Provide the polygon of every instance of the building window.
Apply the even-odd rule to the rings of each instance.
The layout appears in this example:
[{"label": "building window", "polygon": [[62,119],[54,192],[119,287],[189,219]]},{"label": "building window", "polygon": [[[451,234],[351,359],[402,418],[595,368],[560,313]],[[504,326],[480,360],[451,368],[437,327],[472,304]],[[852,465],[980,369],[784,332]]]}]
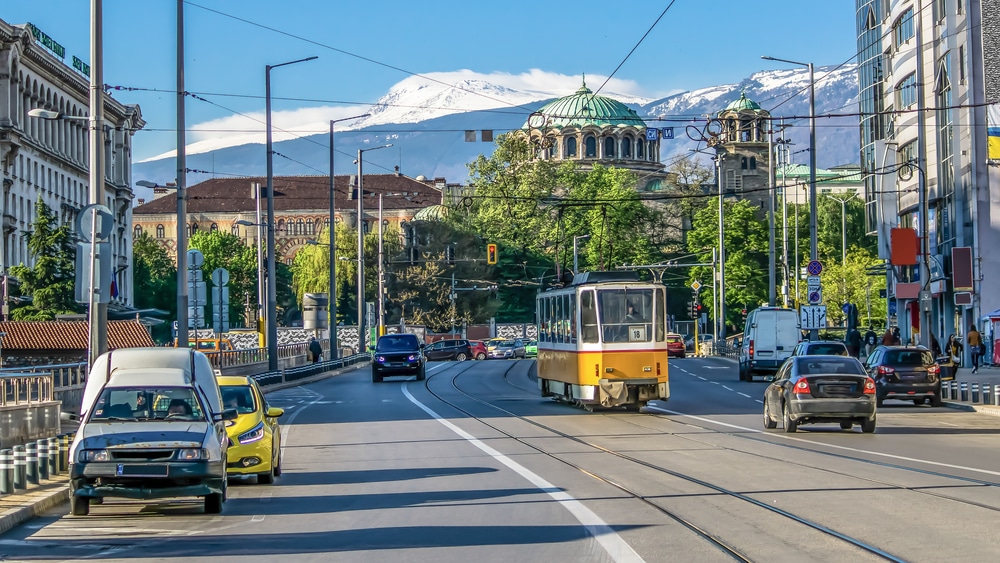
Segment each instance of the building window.
[{"label": "building window", "polygon": [[748,161],[747,157],[741,157],[741,169],[743,170],[747,170],[748,168]]},{"label": "building window", "polygon": [[897,50],[910,39],[914,37],[914,33],[913,8],[909,7],[894,23],[892,29],[894,45]]},{"label": "building window", "polygon": [[615,139],[611,137],[604,138],[604,158],[615,158],[616,154],[615,147],[616,143]]},{"label": "building window", "polygon": [[622,158],[627,159],[632,157],[632,141],[630,137],[625,137],[622,142]]},{"label": "building window", "polygon": [[752,170],[756,170],[757,166],[757,161],[755,157],[750,157],[749,162],[749,169]]},{"label": "building window", "polygon": [[215,233],[216,231],[217,233],[219,229],[217,224],[216,223],[212,223],[210,227],[210,232]]},{"label": "building window", "polygon": [[907,76],[896,85],[896,106],[901,109],[908,108],[917,102],[917,93],[915,73]]},{"label": "building window", "polygon": [[[915,161],[916,153],[916,142],[914,141],[901,146],[897,151],[897,157],[896,162],[900,165]],[[906,175],[909,176],[909,171],[906,171]]]},{"label": "building window", "polygon": [[737,174],[735,170],[727,170],[726,174],[725,191],[732,193],[742,191],[742,179],[741,175]]},{"label": "building window", "polygon": [[565,144],[565,153],[566,157],[577,157],[577,141],[575,137],[567,137]]},{"label": "building window", "polygon": [[645,157],[644,151],[645,143],[642,139],[636,141],[636,158],[640,160],[644,159]]},{"label": "building window", "polygon": [[556,138],[548,135],[545,139],[545,153],[548,159],[554,159],[558,157],[558,151],[557,153],[558,144]]},{"label": "building window", "polygon": [[283,219],[279,219],[277,223],[277,231],[280,233],[284,233],[285,227],[285,222]]},{"label": "building window", "polygon": [[191,226],[191,232],[192,234],[198,231],[198,224],[196,223],[192,223]]},{"label": "building window", "polygon": [[964,84],[966,80],[966,60],[965,49],[964,45],[959,45],[958,51],[959,65],[959,73],[960,83]]},{"label": "building window", "polygon": [[300,235],[305,233],[304,222],[301,218],[296,221],[296,229],[295,234]]},{"label": "building window", "polygon": [[231,227],[231,234],[238,237],[239,235],[239,225],[233,224]]},{"label": "building window", "polygon": [[595,136],[587,136],[585,139],[585,157],[590,158],[596,158],[597,154],[597,142]]},{"label": "building window", "polygon": [[156,236],[159,240],[160,239],[164,238],[164,227],[161,223],[156,226]]},{"label": "building window", "polygon": [[140,225],[136,225],[134,228],[134,238],[138,238],[142,235],[143,231],[142,227]]}]

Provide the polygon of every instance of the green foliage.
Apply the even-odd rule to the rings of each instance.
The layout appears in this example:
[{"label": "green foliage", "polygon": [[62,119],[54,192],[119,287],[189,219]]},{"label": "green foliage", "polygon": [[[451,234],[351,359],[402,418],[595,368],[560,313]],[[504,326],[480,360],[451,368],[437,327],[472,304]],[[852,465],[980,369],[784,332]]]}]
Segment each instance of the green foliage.
[{"label": "green foliage", "polygon": [[[212,273],[218,268],[225,268],[231,275],[228,283],[230,300],[229,313],[231,321],[244,316],[246,326],[250,326],[256,313],[258,272],[256,251],[245,243],[239,236],[219,231],[210,232],[204,231],[196,231],[190,236],[189,249],[199,249],[204,254],[203,275],[209,296],[205,311],[208,326],[211,326],[212,303],[211,294],[214,286],[211,280]],[[278,284],[275,289],[280,288],[282,284]],[[250,307],[246,306],[248,298]]]},{"label": "green foliage", "polygon": [[[854,247],[850,247],[845,265],[840,259],[825,261],[821,277],[822,283],[823,302],[827,307],[827,320],[833,324],[843,324],[847,321],[841,307],[846,303],[854,303],[858,309],[858,319],[861,326],[868,326],[873,319],[877,324],[880,319],[886,319],[886,300],[878,297],[880,289],[885,289],[885,275],[872,276],[866,275],[866,270],[871,267],[881,265],[882,261],[865,249]],[[800,283],[800,303],[807,303],[805,283]]]},{"label": "green foliage", "polygon": [[54,320],[57,314],[77,313],[78,309],[74,299],[75,271],[75,248],[71,240],[70,224],[60,225],[54,213],[39,196],[35,205],[36,218],[30,232],[26,233],[28,239],[27,248],[36,263],[31,268],[22,264],[10,267],[10,274],[19,281],[21,295],[31,295],[31,302],[11,311],[11,319],[21,321]]},{"label": "green foliage", "polygon": [[[147,232],[142,232],[133,242],[133,267],[134,299],[136,308],[143,309],[154,308],[168,312],[167,318],[176,318],[177,300],[176,296],[177,282],[176,264],[165,249]],[[157,341],[164,342],[171,340],[171,330],[168,324],[153,326],[152,335]]]}]

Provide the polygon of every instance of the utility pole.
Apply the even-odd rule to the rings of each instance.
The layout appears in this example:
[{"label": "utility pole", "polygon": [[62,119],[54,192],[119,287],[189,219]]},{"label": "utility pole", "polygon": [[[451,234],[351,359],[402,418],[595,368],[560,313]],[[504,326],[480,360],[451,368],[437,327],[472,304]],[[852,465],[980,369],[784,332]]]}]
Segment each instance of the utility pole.
[{"label": "utility pole", "polygon": [[916,34],[916,55],[917,109],[918,128],[917,143],[917,160],[916,167],[919,171],[918,184],[921,232],[921,258],[919,275],[920,289],[918,304],[919,308],[919,328],[920,344],[930,349],[931,340],[931,310],[929,251],[929,222],[928,197],[925,171],[927,151],[925,132],[926,131],[924,71],[924,52],[922,21],[923,0],[918,0],[914,6]]},{"label": "utility pole", "polygon": [[[186,199],[186,147],[185,124],[185,107],[186,95],[184,83],[184,0],[177,0],[176,79],[177,98],[176,103],[176,166],[176,199],[177,215],[176,238],[177,274],[177,346],[188,348],[188,314],[187,244]],[[95,60],[92,55],[91,59],[93,76]]]},{"label": "utility pole", "polygon": [[769,306],[774,307],[776,300],[776,278],[775,267],[776,263],[775,252],[775,195],[776,189],[774,179],[774,168],[775,164],[774,153],[774,131],[773,124],[769,120],[768,141],[768,202],[769,236],[768,301]]},{"label": "utility pole", "polygon": [[717,154],[715,159],[716,163],[719,200],[718,207],[719,225],[719,312],[717,324],[717,328],[724,337],[726,333],[725,308],[725,257],[724,224],[724,195],[723,182],[721,174],[721,166],[723,159],[722,154]]}]

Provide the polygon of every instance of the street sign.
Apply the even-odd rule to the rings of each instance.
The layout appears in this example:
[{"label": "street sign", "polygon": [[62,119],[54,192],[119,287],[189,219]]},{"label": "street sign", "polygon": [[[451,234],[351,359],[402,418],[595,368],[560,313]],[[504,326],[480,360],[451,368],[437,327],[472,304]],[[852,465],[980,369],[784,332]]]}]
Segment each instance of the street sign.
[{"label": "street sign", "polygon": [[[75,300],[80,303],[86,304],[90,302],[91,277],[91,266],[96,263],[95,275],[93,279],[94,289],[94,302],[100,304],[110,303],[111,297],[113,249],[109,242],[99,242],[93,245],[89,242],[78,242],[76,246],[75,265]],[[93,249],[95,255],[92,260],[91,253]]]},{"label": "street sign", "polygon": [[800,322],[802,330],[812,330],[826,328],[826,306],[803,306],[800,310]]},{"label": "street sign", "polygon": [[662,138],[665,140],[670,140],[674,139],[674,127],[665,127],[661,128]]},{"label": "street sign", "polygon": [[188,314],[188,328],[204,328],[206,325],[206,321],[203,306],[190,306],[187,308]]},{"label": "street sign", "polygon": [[221,286],[227,285],[230,278],[229,272],[223,268],[216,268],[212,273],[212,279],[213,283],[216,287]]},{"label": "street sign", "polygon": [[187,274],[187,280],[189,287],[192,282],[203,282],[203,271],[200,269],[188,269]]},{"label": "street sign", "polygon": [[818,288],[821,287],[821,279],[819,275],[811,276],[813,275],[807,277],[807,286],[810,290],[814,288]]},{"label": "street sign", "polygon": [[646,137],[646,140],[653,141],[657,140],[659,132],[656,128],[648,128],[645,133]]},{"label": "street sign", "polygon": [[85,242],[90,242],[93,234],[95,242],[107,241],[114,226],[114,219],[110,211],[106,206],[98,204],[91,204],[86,207],[77,215],[76,222],[77,235]]},{"label": "street sign", "polygon": [[207,304],[207,285],[203,282],[196,282],[196,283],[188,285],[188,298],[190,307],[199,306],[203,306]]},{"label": "street sign", "polygon": [[807,269],[808,274],[814,276],[819,276],[822,272],[822,264],[818,260],[814,260],[809,262]]},{"label": "street sign", "polygon": [[816,289],[808,291],[808,300],[811,305],[819,304],[822,300],[822,291],[820,288],[816,288]]},{"label": "street sign", "polygon": [[691,284],[691,288],[695,291],[697,292],[703,286],[700,282],[696,280]]},{"label": "street sign", "polygon": [[202,267],[204,263],[204,256],[198,249],[192,249],[187,252],[187,265],[188,269],[198,269]]}]

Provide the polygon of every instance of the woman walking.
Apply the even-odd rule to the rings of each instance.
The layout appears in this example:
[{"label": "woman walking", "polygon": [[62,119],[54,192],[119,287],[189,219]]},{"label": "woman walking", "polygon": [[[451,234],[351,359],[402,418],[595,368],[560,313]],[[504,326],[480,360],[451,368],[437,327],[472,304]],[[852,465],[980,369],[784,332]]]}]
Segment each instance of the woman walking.
[{"label": "woman walking", "polygon": [[949,335],[945,348],[945,353],[948,357],[947,365],[949,378],[953,380],[957,379],[957,370],[961,365],[963,348],[960,340],[956,338],[954,334]]},{"label": "woman walking", "polygon": [[982,352],[982,340],[980,334],[974,325],[970,325],[970,328],[966,338],[972,357],[973,368],[972,373],[974,374],[978,372],[979,363],[979,359]]}]

